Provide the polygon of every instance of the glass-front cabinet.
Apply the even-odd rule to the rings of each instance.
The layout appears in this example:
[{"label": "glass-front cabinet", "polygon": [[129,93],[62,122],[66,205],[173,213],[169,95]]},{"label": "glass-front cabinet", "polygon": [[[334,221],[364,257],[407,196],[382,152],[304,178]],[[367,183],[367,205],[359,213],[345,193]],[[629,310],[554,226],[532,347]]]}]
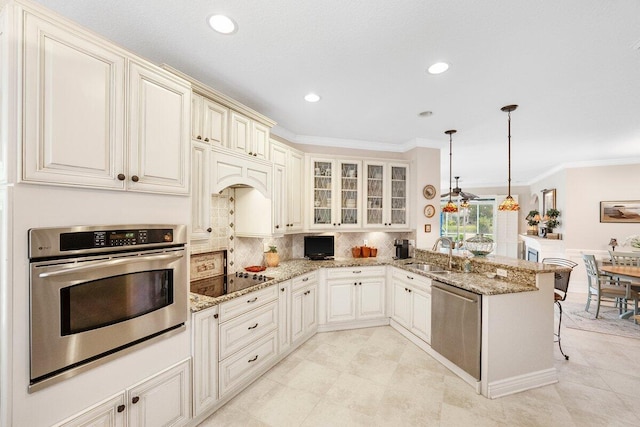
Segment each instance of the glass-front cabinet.
[{"label": "glass-front cabinet", "polygon": [[312,158],[311,162],[313,177],[312,182],[313,202],[311,224],[310,228],[319,229],[345,229],[358,228],[362,227],[361,210],[362,199],[361,194],[361,161],[332,160]]},{"label": "glass-front cabinet", "polygon": [[364,218],[364,228],[407,228],[409,221],[407,207],[408,177],[408,165],[399,163],[375,162],[364,162],[365,177],[366,203]]}]

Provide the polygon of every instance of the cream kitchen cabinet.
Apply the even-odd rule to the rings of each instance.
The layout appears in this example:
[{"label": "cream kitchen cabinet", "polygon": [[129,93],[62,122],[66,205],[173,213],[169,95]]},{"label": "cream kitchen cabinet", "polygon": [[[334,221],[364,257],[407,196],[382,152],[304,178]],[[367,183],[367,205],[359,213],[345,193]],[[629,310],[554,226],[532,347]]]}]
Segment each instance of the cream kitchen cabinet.
[{"label": "cream kitchen cabinet", "polygon": [[204,142],[210,144],[224,147],[228,147],[228,141],[229,109],[197,93],[192,93],[191,134],[192,139]]},{"label": "cream kitchen cabinet", "polygon": [[15,41],[29,47],[22,51],[24,97],[22,101],[23,154],[21,179],[26,182],[188,195],[189,133],[191,87],[187,82],[80,28],[23,10],[21,35]]},{"label": "cream kitchen cabinet", "polygon": [[326,286],[327,298],[327,310],[326,319],[327,323],[334,323],[351,322],[385,318],[385,267],[356,267],[328,269]]},{"label": "cream kitchen cabinet", "polygon": [[334,230],[355,229],[362,227],[361,212],[361,175],[362,161],[335,160],[310,157],[310,163],[312,204],[309,225],[309,229],[330,229]]},{"label": "cream kitchen cabinet", "polygon": [[191,377],[190,360],[186,360],[104,401],[93,407],[62,422],[58,426],[70,427],[91,426],[127,427],[144,426],[185,426],[191,418]]},{"label": "cream kitchen cabinet", "polygon": [[221,304],[219,315],[219,393],[221,399],[248,384],[272,366],[276,362],[278,354],[278,286],[271,286],[259,291],[253,292]]},{"label": "cream kitchen cabinet", "polygon": [[401,269],[394,268],[392,276],[392,293],[391,318],[399,324],[427,343],[430,343],[431,329],[431,280],[422,276],[407,272]]},{"label": "cream kitchen cabinet", "polygon": [[408,191],[408,176],[409,168],[408,164],[371,161],[364,161],[365,185],[365,202],[363,219],[364,227],[372,229],[379,228],[398,228],[405,229],[409,227]]},{"label": "cream kitchen cabinet", "polygon": [[190,240],[194,241],[203,240],[208,240],[212,232],[211,221],[211,200],[209,170],[210,170],[210,158],[211,154],[207,143],[193,140],[191,144],[191,227]]},{"label": "cream kitchen cabinet", "polygon": [[317,272],[312,272],[292,279],[291,308],[291,342],[293,346],[297,346],[316,333],[318,326],[318,285]]},{"label": "cream kitchen cabinet", "polygon": [[[290,233],[295,233],[303,231],[304,227],[304,155],[303,153],[277,141],[271,139],[270,146],[270,156],[271,160],[274,164],[274,175],[279,173],[275,170],[278,166],[286,168],[282,173],[286,177],[278,179],[274,178],[273,200],[274,206],[274,219],[281,218],[278,224],[284,224],[283,229],[279,232]],[[278,183],[282,186],[281,190],[277,188]],[[282,199],[282,203],[277,201]]]},{"label": "cream kitchen cabinet", "polygon": [[193,366],[193,405],[194,417],[198,416],[214,405],[218,400],[218,347],[219,321],[218,306],[213,307],[192,314],[193,330],[192,348]]},{"label": "cream kitchen cabinet", "polygon": [[230,118],[230,148],[247,154],[251,156],[263,159],[267,159],[269,151],[269,140],[270,128],[236,111],[231,111]]},{"label": "cream kitchen cabinet", "polygon": [[291,347],[291,294],[292,280],[279,283],[277,286],[279,290],[278,303],[278,312],[279,316],[278,333],[279,354],[285,354]]}]

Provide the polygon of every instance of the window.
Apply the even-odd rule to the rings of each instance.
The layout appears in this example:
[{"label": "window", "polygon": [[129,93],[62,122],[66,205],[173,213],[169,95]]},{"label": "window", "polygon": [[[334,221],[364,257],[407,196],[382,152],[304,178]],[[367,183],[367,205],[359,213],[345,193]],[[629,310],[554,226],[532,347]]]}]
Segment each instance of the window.
[{"label": "window", "polygon": [[469,208],[461,208],[455,213],[442,213],[442,207],[447,203],[448,199],[441,200],[441,226],[440,235],[449,237],[455,241],[463,241],[477,234],[481,233],[495,240],[494,232],[495,226],[496,197],[489,197],[487,198],[480,198],[473,200],[469,200]]}]

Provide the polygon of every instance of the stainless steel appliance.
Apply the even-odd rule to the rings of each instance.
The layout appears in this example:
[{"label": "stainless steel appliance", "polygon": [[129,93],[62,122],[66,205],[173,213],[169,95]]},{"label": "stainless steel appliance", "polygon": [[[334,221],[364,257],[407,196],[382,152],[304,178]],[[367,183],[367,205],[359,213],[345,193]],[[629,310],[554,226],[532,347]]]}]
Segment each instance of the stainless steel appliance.
[{"label": "stainless steel appliance", "polygon": [[431,339],[431,347],[436,351],[476,379],[480,381],[481,367],[481,295],[480,295],[433,280],[431,291],[432,302],[431,321],[432,328]]},{"label": "stainless steel appliance", "polygon": [[35,229],[29,230],[30,284],[30,391],[72,376],[89,367],[120,355],[127,349],[144,342],[150,342],[184,330],[188,312],[188,296],[186,242],[186,225],[120,225]]},{"label": "stainless steel appliance", "polygon": [[397,239],[394,241],[394,245],[396,248],[396,254],[395,258],[398,259],[405,259],[409,258],[409,240],[405,239]]}]

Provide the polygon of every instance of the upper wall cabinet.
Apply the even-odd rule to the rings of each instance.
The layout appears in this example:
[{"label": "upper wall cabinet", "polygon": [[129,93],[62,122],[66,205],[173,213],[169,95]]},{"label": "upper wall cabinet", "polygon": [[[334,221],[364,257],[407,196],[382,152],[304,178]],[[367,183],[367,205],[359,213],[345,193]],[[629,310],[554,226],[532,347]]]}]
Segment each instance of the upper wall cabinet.
[{"label": "upper wall cabinet", "polygon": [[263,159],[267,159],[269,150],[269,138],[270,130],[268,127],[237,112],[232,111],[230,121],[231,135],[230,148],[247,154],[251,156]]},{"label": "upper wall cabinet", "polygon": [[364,228],[407,228],[409,224],[407,200],[408,188],[408,164],[402,163],[395,163],[366,161],[364,165],[365,179],[365,201]]},{"label": "upper wall cabinet", "polygon": [[[67,22],[61,22],[18,8],[21,18],[16,41],[20,45],[24,70],[22,110],[23,148],[21,180],[28,182],[178,194],[188,194],[190,96],[191,91],[188,83]],[[125,90],[126,75],[129,83]]]},{"label": "upper wall cabinet", "polygon": [[[284,233],[298,233],[304,231],[304,199],[304,153],[275,140],[270,140],[270,156],[271,160],[274,164],[274,219],[281,218],[281,222],[284,223]],[[279,166],[285,168],[284,174],[286,178],[278,180],[283,186],[282,190],[278,190],[276,183],[276,168]],[[282,200],[280,207],[275,205],[277,200],[275,196],[277,191],[281,191],[279,195]]]},{"label": "upper wall cabinet", "polygon": [[193,92],[192,97],[192,139],[219,146],[228,147],[228,135],[229,109],[207,98]]}]

